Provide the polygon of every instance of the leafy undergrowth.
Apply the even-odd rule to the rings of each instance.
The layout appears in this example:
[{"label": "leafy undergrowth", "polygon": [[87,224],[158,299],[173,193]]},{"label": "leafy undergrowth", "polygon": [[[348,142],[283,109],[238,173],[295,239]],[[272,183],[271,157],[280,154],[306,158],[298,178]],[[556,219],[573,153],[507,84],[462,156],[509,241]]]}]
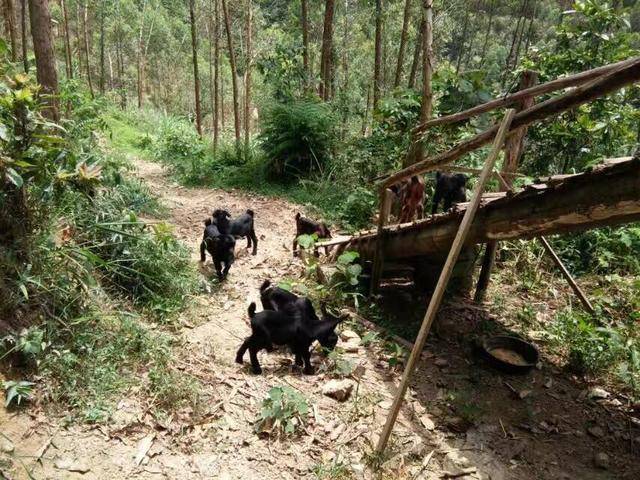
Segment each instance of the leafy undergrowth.
[{"label": "leafy undergrowth", "polygon": [[[530,336],[570,372],[581,374],[601,384],[624,390],[636,398],[640,398],[640,273],[637,263],[640,230],[634,225],[617,230],[615,235],[607,229],[591,231],[575,236],[571,240],[556,238],[552,240],[553,245],[573,272],[578,272],[576,279],[595,308],[595,316],[586,312],[566,282],[546,256],[540,245],[534,242],[505,242],[504,261],[500,263],[488,296],[493,311],[509,323],[510,328]],[[581,244],[587,246],[581,251],[574,247]],[[607,236],[606,241],[593,241]]]},{"label": "leafy undergrowth", "polygon": [[[187,249],[173,236],[172,228],[161,220],[167,211],[142,182],[131,178],[130,165],[123,155],[103,151],[98,141],[99,132],[109,133],[100,115],[104,105],[101,100],[92,101],[71,89],[65,98],[75,113],[73,119],[64,119],[64,130],[41,117],[35,86],[27,76],[19,76],[2,86],[1,116],[10,128],[3,131],[0,177],[9,179],[0,196],[1,221],[10,227],[0,238],[0,294],[3,299],[0,309],[0,367],[9,379],[4,385],[7,406],[13,408],[30,400],[51,401],[64,410],[70,409],[70,419],[96,422],[107,421],[116,401],[126,392],[148,394],[152,408],[162,410],[197,401],[198,383],[184,375],[177,375],[171,366],[174,337],[167,333],[177,313],[197,289],[197,277]],[[13,132],[28,131],[28,137]]]}]

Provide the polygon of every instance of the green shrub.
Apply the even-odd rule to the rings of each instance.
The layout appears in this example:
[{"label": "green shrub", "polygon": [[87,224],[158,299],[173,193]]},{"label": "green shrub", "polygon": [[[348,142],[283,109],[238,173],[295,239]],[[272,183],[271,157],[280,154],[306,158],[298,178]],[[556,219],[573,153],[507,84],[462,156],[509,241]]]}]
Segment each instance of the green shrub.
[{"label": "green shrub", "polygon": [[342,205],[340,205],[340,219],[345,223],[355,228],[364,228],[371,225],[372,221],[373,215],[377,207],[377,199],[375,194],[370,190],[364,187],[356,186],[351,191]]},{"label": "green shrub", "polygon": [[314,171],[322,172],[330,157],[335,137],[334,118],[326,105],[315,102],[302,100],[289,103],[277,103],[268,108],[263,118],[260,139],[266,158],[269,173],[274,176],[283,176],[290,177],[307,175]]},{"label": "green shrub", "polygon": [[279,434],[293,434],[303,425],[309,412],[309,406],[306,400],[299,392],[288,386],[271,388],[267,398],[263,401],[259,419],[256,424],[256,431],[260,433]]}]

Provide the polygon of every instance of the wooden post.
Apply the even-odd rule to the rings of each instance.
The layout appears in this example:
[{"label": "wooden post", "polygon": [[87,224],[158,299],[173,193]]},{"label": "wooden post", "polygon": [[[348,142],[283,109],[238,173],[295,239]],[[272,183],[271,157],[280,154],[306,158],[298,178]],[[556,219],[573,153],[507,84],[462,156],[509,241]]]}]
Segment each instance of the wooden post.
[{"label": "wooden post", "polygon": [[475,187],[471,200],[463,218],[440,276],[430,301],[414,346],[408,360],[399,386],[376,449],[379,454],[384,452],[400,409],[413,372],[415,368],[440,305],[447,285],[460,252],[464,244],[480,202],[485,185],[489,178],[506,137],[515,114],[514,110],[510,108],[506,113],[496,136],[490,153],[485,163],[483,170]]},{"label": "wooden post", "polygon": [[376,243],[376,250],[373,262],[370,289],[371,295],[377,291],[380,281],[383,266],[384,256],[384,228],[388,221],[393,197],[393,192],[389,189],[382,189],[380,196],[380,206],[377,230]]},{"label": "wooden post", "polygon": [[584,293],[577,284],[570,273],[546,239],[542,236],[537,238],[551,257],[556,265],[561,271],[563,275],[574,291],[587,311],[592,315],[596,312],[595,311],[592,305]]},{"label": "wooden post", "polygon": [[[505,156],[502,171],[505,175],[504,182],[501,186],[501,191],[508,191],[512,189],[513,185],[513,177],[506,175],[517,172],[519,160],[522,155],[524,139],[528,129],[527,125],[517,129],[507,140],[505,144]],[[483,301],[490,281],[490,277],[495,263],[495,258],[498,245],[497,241],[487,242],[479,278],[477,284],[474,300],[479,303]],[[519,90],[525,90],[534,86],[537,82],[538,77],[537,72],[527,70],[522,73],[520,80]],[[523,98],[518,106],[517,111],[521,111],[533,106],[536,99],[532,96]]]}]

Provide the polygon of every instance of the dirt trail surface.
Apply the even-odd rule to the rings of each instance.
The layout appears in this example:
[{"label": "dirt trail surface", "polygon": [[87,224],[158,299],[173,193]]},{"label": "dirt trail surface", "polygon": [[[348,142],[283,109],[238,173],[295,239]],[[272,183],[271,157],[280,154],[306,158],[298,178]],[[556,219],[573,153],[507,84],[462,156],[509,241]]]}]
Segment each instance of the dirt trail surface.
[{"label": "dirt trail surface", "polygon": [[[164,419],[154,417],[141,396],[133,392],[121,400],[108,425],[65,425],[64,414],[29,410],[11,414],[0,408],[0,477],[30,478],[77,479],[163,478],[214,479],[376,478],[367,463],[391,403],[400,373],[389,367],[389,354],[378,342],[364,346],[352,326],[341,331],[342,357],[359,366],[360,380],[346,379],[354,387],[349,399],[341,404],[321,392],[331,379],[322,367],[324,360],[315,354],[313,360],[320,373],[308,377],[293,367],[291,355],[281,352],[260,354],[264,375],[255,376],[234,361],[236,349],[249,332],[246,310],[249,302],[258,300],[258,287],[265,278],[299,277],[303,268],[290,252],[296,206],[284,201],[247,194],[205,189],[187,189],[174,184],[158,164],[138,162],[138,173],[167,204],[178,236],[193,249],[193,260],[197,263],[203,221],[216,206],[223,206],[236,215],[251,207],[256,213],[258,254],[252,257],[244,248],[244,240],[238,240],[237,259],[223,285],[213,278],[210,258],[201,269],[207,289],[180,318],[176,368],[199,379],[205,387],[198,409],[183,408]],[[636,454],[640,436],[634,417],[622,414],[612,398],[587,393],[589,387],[564,376],[548,365],[526,377],[506,378],[471,363],[464,346],[465,331],[456,330],[455,325],[478,322],[478,311],[445,309],[441,314],[447,317],[454,333],[442,334],[448,322],[441,322],[440,339],[431,340],[392,437],[391,453],[382,466],[380,478],[415,479],[455,478],[506,479],[640,478]],[[290,386],[302,393],[312,407],[307,425],[298,437],[280,439],[256,435],[254,425],[263,400],[273,386]]]}]

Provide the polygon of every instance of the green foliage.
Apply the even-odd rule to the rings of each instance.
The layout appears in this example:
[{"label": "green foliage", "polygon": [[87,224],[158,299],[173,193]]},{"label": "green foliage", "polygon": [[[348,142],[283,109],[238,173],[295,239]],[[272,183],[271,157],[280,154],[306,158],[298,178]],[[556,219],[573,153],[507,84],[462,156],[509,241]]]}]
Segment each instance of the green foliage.
[{"label": "green foliage", "polygon": [[289,178],[308,175],[313,171],[322,173],[330,157],[335,139],[334,120],[330,111],[324,104],[310,101],[296,101],[288,103],[275,103],[268,108],[262,120],[262,131],[260,135],[261,146],[265,153],[265,159],[268,173],[274,176]]},{"label": "green foliage", "polygon": [[345,358],[341,352],[337,349],[335,349],[328,353],[324,366],[325,371],[330,375],[334,377],[341,378],[349,377],[354,373],[356,366],[352,360]]},{"label": "green foliage", "polygon": [[13,403],[19,406],[21,403],[30,399],[32,392],[32,388],[35,383],[26,381],[3,381],[3,387],[5,391],[5,408],[9,407]]},{"label": "green foliage", "polygon": [[294,433],[304,426],[304,423],[309,412],[309,406],[305,398],[298,392],[292,388],[287,386],[280,387],[278,386],[270,389],[268,396],[263,402],[259,418],[256,424],[256,432],[280,435],[279,434],[289,435]]},{"label": "green foliage", "polygon": [[627,226],[614,228],[610,227],[592,230],[567,237],[553,238],[553,246],[559,253],[564,261],[568,262],[572,271],[583,272],[609,273],[613,272],[640,275],[640,231],[640,227],[636,223]]},{"label": "green foliage", "polygon": [[374,213],[377,207],[377,197],[371,190],[360,186],[354,186],[346,198],[340,209],[340,218],[344,223],[356,228],[363,228],[369,226]]},{"label": "green foliage", "polygon": [[[625,155],[634,150],[640,119],[636,108],[640,101],[640,88],[629,87],[564,114],[553,120],[534,126],[529,133],[530,143],[524,164],[532,175],[551,173],[567,173],[581,170],[606,156]],[[631,31],[627,15],[617,10],[609,3],[596,0],[582,0],[574,2],[574,7],[558,27],[555,36],[555,43],[534,50],[529,59],[524,61],[523,67],[539,71],[541,82],[609,63],[626,59],[637,55],[638,34]]]}]

